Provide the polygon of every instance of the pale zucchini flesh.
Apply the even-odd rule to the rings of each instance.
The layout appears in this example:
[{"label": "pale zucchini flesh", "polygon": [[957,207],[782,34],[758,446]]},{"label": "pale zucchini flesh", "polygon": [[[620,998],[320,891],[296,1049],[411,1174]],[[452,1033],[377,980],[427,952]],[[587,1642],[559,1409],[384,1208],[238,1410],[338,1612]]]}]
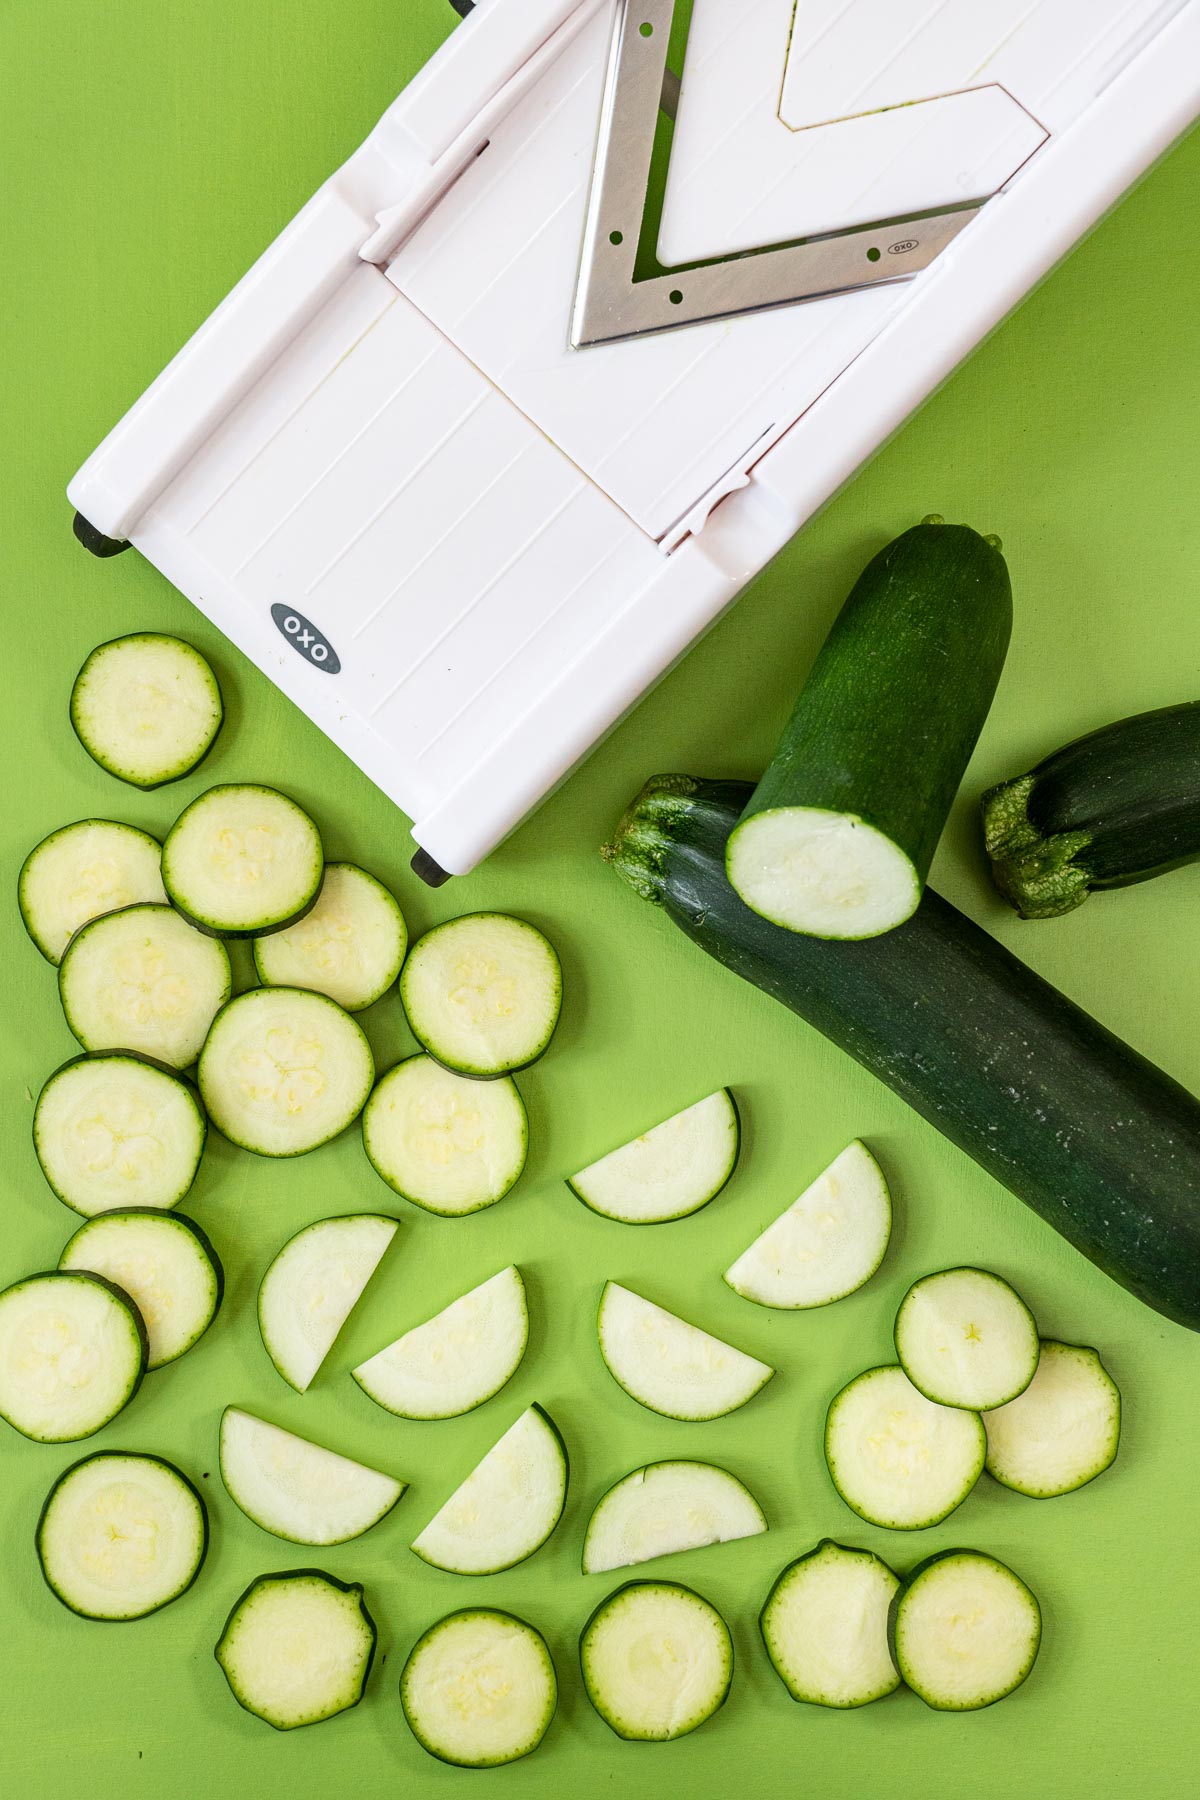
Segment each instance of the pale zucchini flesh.
[{"label": "pale zucchini flesh", "polygon": [[969,1550],[948,1550],[931,1557],[910,1574],[891,1607],[891,1642],[896,1665],[905,1683],[932,1708],[949,1711],[975,1710],[990,1705],[1012,1693],[1030,1674],[1040,1646],[1041,1616],[1037,1597],[1011,1569],[993,1557]]},{"label": "pale zucchini flesh", "polygon": [[754,1536],[767,1530],[765,1514],[746,1486],[728,1471],[702,1462],[679,1460],[654,1463],[629,1473],[603,1496],[591,1516],[585,1536],[582,1564],[584,1574],[605,1572],[669,1555]]},{"label": "pale zucchini flesh", "polygon": [[194,1088],[175,1074],[129,1052],[96,1052],[72,1059],[48,1078],[35,1107],[33,1130],[35,1151],[46,1180],[59,1199],[85,1218],[123,1208],[172,1208],[185,1197],[193,1183],[206,1141],[207,1121]]},{"label": "pale zucchini flesh", "polygon": [[543,1055],[557,1026],[562,1000],[562,975],[558,956],[544,935],[526,922],[499,913],[478,913],[437,925],[415,944],[400,979],[401,998],[414,1035],[428,1052],[449,1069],[474,1078],[491,1078],[524,1068]]},{"label": "pale zucchini flesh", "polygon": [[602,1216],[627,1224],[659,1223],[679,1219],[696,1212],[715,1198],[732,1176],[739,1155],[740,1127],[735,1101],[728,1089],[722,1089],[666,1120],[569,1178],[568,1186],[585,1205]]},{"label": "pale zucchini flesh", "polygon": [[195,1063],[218,1011],[229,998],[232,974],[225,946],[196,930],[170,906],[143,903],[97,918],[80,929],[66,950],[59,967],[59,991],[68,1027],[87,1051],[128,1050],[181,1070]]},{"label": "pale zucchini flesh", "polygon": [[45,1502],[36,1530],[36,1547],[45,1582],[63,1605],[86,1619],[125,1622],[145,1617],[179,1598],[192,1585],[204,1561],[208,1544],[208,1514],[198,1490],[176,1466],[158,1457],[134,1452],[98,1452],[76,1463],[59,1478]]},{"label": "pale zucchini flesh", "polygon": [[725,1702],[733,1677],[733,1648],[728,1628],[714,1606],[690,1589],[676,1583],[635,1581],[616,1591],[593,1613],[580,1638],[580,1661],[585,1688],[596,1711],[620,1738],[636,1741],[665,1741],[682,1737],[706,1722]]},{"label": "pale zucchini flesh", "polygon": [[748,906],[765,919],[795,932],[827,939],[862,939],[880,935],[903,923],[916,909],[921,896],[921,882],[910,858],[887,836],[857,815],[811,807],[787,807],[759,813],[739,826],[729,841],[728,870],[730,882]]},{"label": "pale zucchini flesh", "polygon": [[987,1439],[986,1468],[993,1478],[1015,1491],[1038,1499],[1070,1493],[1105,1471],[1116,1458],[1120,1436],[1122,1398],[1095,1349],[1043,1339],[1037,1370],[1029,1386],[1013,1401],[983,1415]]},{"label": "pale zucchini flesh", "polygon": [[510,1191],[523,1171],[528,1151],[528,1121],[523,1103],[512,1079],[503,1078],[485,1083],[449,1071],[428,1055],[415,1055],[400,1063],[379,1080],[363,1111],[363,1144],[370,1163],[393,1190],[416,1205],[443,1216],[463,1216],[496,1203]]},{"label": "pale zucchini flesh", "polygon": [[983,1468],[987,1440],[979,1414],[931,1402],[913,1386],[900,1366],[870,1369],[853,1380],[830,1402],[825,1429],[825,1456],[833,1484],[848,1506],[870,1523],[893,1529],[919,1529],[936,1524],[950,1514],[970,1492]]},{"label": "pale zucchini flesh", "polygon": [[890,1653],[888,1637],[889,1609],[901,1582],[877,1555],[824,1540],[782,1572],[773,1587],[760,1617],[760,1628],[770,1661],[794,1700],[840,1709],[859,1707],[894,1692],[901,1680]]},{"label": "pale zucchini flesh", "polygon": [[892,1218],[890,1192],[881,1168],[867,1147],[856,1140],[773,1222],[725,1272],[724,1281],[744,1298],[774,1308],[797,1309],[827,1305],[856,1291],[875,1273],[884,1257],[890,1237]]},{"label": "pale zucchini flesh", "polygon": [[54,1271],[26,1278],[0,1293],[0,1415],[25,1436],[43,1443],[71,1442],[92,1435],[112,1420],[136,1393],[147,1366],[147,1342],[144,1325],[132,1301],[109,1282],[91,1273]]},{"label": "pale zucchini flesh", "polygon": [[206,756],[223,720],[223,704],[217,680],[205,658],[189,644],[166,634],[140,633],[107,642],[90,653],[76,679],[70,701],[70,721],[82,745],[99,765],[117,777],[142,789],[153,788],[187,775]]},{"label": "pale zucchini flesh", "polygon": [[40,842],[27,857],[18,878],[18,900],[22,919],[34,944],[48,961],[57,966],[72,936],[89,920],[140,902],[167,904],[160,873],[161,845],[154,837],[129,825],[111,820],[87,819],[59,829]]},{"label": "pale zucchini flesh", "polygon": [[254,940],[253,954],[259,981],[266,985],[306,989],[324,994],[351,1013],[366,1009],[383,996],[398,978],[407,946],[407,928],[399,905],[382,883],[362,869],[349,863],[326,863],[317,901],[299,922]]},{"label": "pale zucchini flesh", "polygon": [[285,1157],[303,1154],[335,1138],[358,1117],[371,1091],[375,1067],[368,1040],[356,1020],[325,996],[297,989],[262,988],[239,995],[222,1010],[212,1027],[198,1062],[198,1082],[210,1119],[230,1142],[262,1156]]},{"label": "pale zucchini flesh", "polygon": [[374,1655],[377,1633],[359,1584],[346,1584],[322,1570],[304,1569],[265,1575],[253,1582],[233,1607],[214,1653],[240,1706],[280,1731],[324,1721],[357,1705],[362,1697]]},{"label": "pale zucchini flesh", "polygon": [[324,1219],[302,1229],[281,1248],[263,1276],[258,1297],[258,1321],[263,1344],[281,1376],[300,1393],[307,1390],[387,1250],[399,1225],[395,1219],[377,1214],[355,1214]]},{"label": "pale zucchini flesh", "polygon": [[539,1405],[530,1406],[493,1446],[414,1541],[411,1549],[430,1565],[458,1574],[491,1574],[526,1560],[549,1538],[560,1520],[566,1497],[569,1467],[565,1445],[554,1423]]},{"label": "pale zucchini flesh", "polygon": [[513,1762],[537,1749],[553,1718],[557,1703],[557,1680],[552,1658],[542,1635],[524,1621],[502,1611],[476,1608],[450,1614],[428,1629],[411,1651],[401,1676],[400,1693],[405,1717],[416,1739],[429,1754],[448,1764],[466,1768],[487,1768]]},{"label": "pale zucchini flesh", "polygon": [[105,1278],[132,1299],[146,1327],[149,1371],[176,1360],[194,1345],[209,1328],[221,1304],[224,1287],[223,1267],[206,1233],[183,1216],[150,1208],[108,1212],[88,1221],[71,1237],[60,1257],[59,1269],[89,1271]]},{"label": "pale zucchini flesh", "polygon": [[529,1319],[525,1286],[517,1267],[511,1266],[452,1302],[433,1318],[407,1332],[351,1372],[368,1397],[398,1416],[425,1420],[458,1416],[475,1408],[501,1390],[519,1366],[528,1343]]},{"label": "pale zucchini flesh", "polygon": [[235,1407],[227,1407],[222,1417],[219,1444],[220,1472],[228,1494],[250,1520],[277,1537],[302,1544],[325,1547],[361,1537],[390,1512],[405,1491],[405,1483],[330,1450]]},{"label": "pale zucchini flesh", "polygon": [[296,922],[316,903],[325,864],[322,843],[316,824],[295,802],[275,789],[251,784],[227,784],[209,789],[183,811],[164,840],[161,866],[163,883],[173,905],[199,929],[224,937],[256,937]]},{"label": "pale zucchini flesh", "polygon": [[750,1400],[773,1375],[774,1369],[618,1284],[609,1281],[602,1294],[597,1323],[601,1355],[611,1374],[630,1396],[649,1409],[670,1417],[692,1420],[711,1419],[733,1411]]},{"label": "pale zucchini flesh", "polygon": [[1014,1289],[996,1274],[964,1266],[928,1275],[909,1288],[897,1312],[894,1335],[898,1358],[910,1380],[925,1396],[939,1403],[978,1411],[1002,1406],[1027,1388],[1038,1366],[1040,1343],[1034,1316]]}]

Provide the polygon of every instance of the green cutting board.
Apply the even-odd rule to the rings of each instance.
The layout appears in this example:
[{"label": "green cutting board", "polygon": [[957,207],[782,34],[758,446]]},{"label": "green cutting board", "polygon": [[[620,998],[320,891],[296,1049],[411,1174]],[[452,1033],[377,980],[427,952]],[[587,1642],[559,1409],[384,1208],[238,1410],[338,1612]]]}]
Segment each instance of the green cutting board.
[{"label": "green cutting board", "polygon": [[[156,1376],[95,1445],[163,1451],[196,1477],[213,1513],[212,1551],[195,1589],[161,1615],[131,1626],[85,1624],[64,1612],[40,1582],[31,1537],[42,1497],[72,1455],[0,1431],[0,1792],[9,1800],[339,1796],[715,1796],[777,1793],[886,1800],[1179,1796],[1200,1759],[1197,1657],[1200,1341],[1138,1306],[882,1088],[790,1015],[701,957],[604,869],[596,850],[641,780],[660,769],[747,775],[761,767],[809,661],[859,567],[890,536],[932,510],[1003,536],[1013,571],[1018,623],[1007,674],[936,867],[936,885],[1136,1046],[1200,1089],[1200,869],[1106,898],[1055,924],[1020,925],[988,891],[974,815],[981,787],[1114,716],[1200,695],[1200,240],[1195,232],[1200,136],[1181,147],[774,565],[722,624],[547,806],[476,875],[433,895],[409,876],[406,824],[360,774],[134,554],[102,566],[72,543],[63,486],[77,465],[328,171],[344,158],[454,22],[442,0],[9,0],[0,18],[4,306],[0,316],[0,602],[5,660],[3,882],[10,895],[23,854],[49,828],[87,814],[118,815],[159,833],[209,781],[280,784],[316,813],[332,855],[360,860],[396,887],[414,930],[481,905],[514,909],[547,929],[564,956],[568,1002],[551,1054],[522,1080],[534,1131],[529,1173],[503,1205],[455,1224],[407,1208],[389,1260],[311,1392],[301,1399],[276,1376],[256,1336],[253,1295],[266,1260],[296,1227],[327,1212],[390,1205],[353,1132],[302,1161],[270,1164],[213,1141],[188,1208],[217,1242],[229,1279],[221,1318],[185,1362]],[[920,1272],[964,1260],[1013,1279],[1049,1333],[1098,1345],[1125,1393],[1125,1436],[1116,1468],[1078,1495],[1038,1504],[983,1482],[943,1527],[907,1536],[869,1529],[833,1493],[819,1448],[826,1400],[854,1372],[888,1357],[896,1300]],[[875,1550],[902,1568],[943,1545],[982,1546],[1014,1565],[1042,1597],[1047,1630],[1037,1670],[1017,1696],[978,1716],[936,1715],[907,1693],[848,1716],[790,1703],[757,1641],[756,1614],[777,1570],[826,1533]],[[210,1652],[230,1604],[254,1574],[307,1560],[249,1523],[224,1496],[215,1464],[218,1415],[232,1401],[408,1478],[411,1492],[367,1539],[318,1555],[335,1575],[362,1580],[381,1629],[380,1656],[363,1706],[321,1728],[280,1736],[236,1707]],[[617,1578],[580,1576],[581,1531],[599,1493],[635,1464],[677,1454],[725,1463],[749,1482],[772,1522],[767,1536],[660,1565],[712,1598],[732,1624],[738,1666],[728,1706],[696,1735],[669,1747],[620,1744],[589,1708],[574,1661],[578,1629]],[[510,1607],[546,1632],[562,1681],[558,1717],[534,1758],[487,1777],[456,1772],[427,1758],[403,1724],[396,1683],[408,1646],[440,1614],[475,1601]],[[227,697],[228,723],[203,774],[154,795],[126,789],[90,763],[66,725],[69,684],[88,648],[105,637],[143,628],[182,632],[210,654]],[[734,1254],[855,1134],[874,1145],[895,1183],[898,1227],[884,1267],[863,1292],[816,1315],[773,1314],[736,1298],[719,1279]],[[347,1375],[352,1363],[510,1260],[527,1272],[534,1327],[525,1364],[504,1394],[459,1421],[407,1425],[378,1411]],[[571,1493],[562,1527],[530,1564],[489,1580],[465,1580],[424,1567],[406,1544],[486,1447],[535,1398],[552,1412],[571,1448]],[[9,901],[3,905],[0,1279],[53,1265],[74,1220],[43,1185],[28,1139],[33,1096],[73,1048],[54,986]],[[695,1426],[655,1418],[621,1393],[598,1360],[592,1320],[603,1276],[630,1283],[777,1365],[778,1377],[741,1413]],[[744,1163],[720,1200],[695,1219],[639,1233],[594,1218],[567,1193],[562,1175],[722,1082],[737,1088],[748,1126]],[[393,995],[365,1016],[381,1066],[411,1047]]]}]

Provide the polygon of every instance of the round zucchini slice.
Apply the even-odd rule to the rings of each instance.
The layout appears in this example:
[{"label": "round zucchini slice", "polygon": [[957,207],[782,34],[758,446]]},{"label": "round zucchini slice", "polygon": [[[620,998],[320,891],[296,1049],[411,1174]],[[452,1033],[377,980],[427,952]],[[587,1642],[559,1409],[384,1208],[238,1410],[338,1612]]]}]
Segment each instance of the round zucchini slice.
[{"label": "round zucchini slice", "polygon": [[595,1710],[619,1738],[636,1741],[667,1741],[691,1733],[720,1710],[729,1692],[733,1670],[733,1645],[725,1620],[707,1600],[683,1585],[665,1582],[633,1581],[615,1592],[597,1608],[585,1627],[580,1640],[580,1661],[585,1688]]},{"label": "round zucchini slice", "polygon": [[489,1768],[516,1761],[537,1749],[553,1718],[558,1701],[554,1663],[544,1639],[534,1627],[508,1613],[492,1609],[474,1608],[450,1614],[425,1631],[408,1656],[400,1681],[401,1704],[412,1734],[428,1753],[446,1763],[463,1768]]},{"label": "round zucchini slice", "polygon": [[631,1397],[650,1410],[678,1419],[707,1420],[730,1413],[748,1402],[773,1375],[774,1369],[618,1284],[608,1282],[602,1296],[596,1321],[601,1355],[610,1373]]},{"label": "round zucchini slice", "polygon": [[910,1381],[928,1398],[944,1405],[980,1410],[1002,1406],[1027,1388],[1037,1370],[1040,1346],[1036,1321],[1020,1296],[1003,1278],[977,1268],[959,1267],[926,1276],[909,1288],[897,1312],[894,1335],[898,1358]]},{"label": "round zucchini slice", "polygon": [[177,1069],[188,1068],[196,1061],[216,1014],[229,998],[232,974],[225,946],[197,931],[168,905],[138,904],[90,921],[71,940],[59,966],[59,992],[68,1027],[87,1051],[128,1050]]},{"label": "round zucchini slice", "polygon": [[1040,1648],[1041,1614],[1036,1596],[1012,1570],[993,1557],[969,1550],[951,1549],[928,1558],[909,1575],[892,1605],[891,1634],[894,1661],[905,1683],[933,1709],[948,1711],[976,1710],[995,1703],[1017,1689],[1030,1674]]},{"label": "round zucchini slice", "polygon": [[360,1114],[375,1080],[373,1056],[364,1032],[354,1019],[327,997],[298,989],[264,988],[243,993],[225,1006],[213,1024],[199,1060],[198,1082],[210,1119],[230,1142],[262,1156],[287,1157],[305,1153],[337,1137]]},{"label": "round zucchini slice", "polygon": [[888,1643],[889,1608],[901,1582],[877,1555],[824,1540],[784,1570],[773,1587],[760,1617],[760,1628],[770,1660],[794,1700],[842,1709],[858,1707],[890,1694],[901,1684]]},{"label": "round zucchini slice", "polygon": [[1055,1497],[1075,1490],[1105,1471],[1115,1459],[1120,1439],[1121,1403],[1120,1392],[1093,1348],[1043,1340],[1037,1370],[1029,1386],[1014,1400],[983,1416],[987,1439],[986,1468],[993,1478],[1015,1491],[1036,1498]]},{"label": "round zucchini slice", "polygon": [[276,1729],[287,1730],[324,1721],[357,1705],[362,1698],[376,1647],[376,1629],[359,1584],[346,1584],[322,1570],[304,1569],[262,1575],[247,1588],[232,1610],[214,1652],[238,1704]]},{"label": "round zucchini slice", "polygon": [[415,1553],[432,1566],[457,1574],[478,1575],[496,1573],[526,1560],[549,1539],[562,1516],[568,1485],[568,1457],[562,1437],[547,1413],[536,1404],[529,1407],[487,1453],[410,1546]]},{"label": "round zucchini slice", "polygon": [[614,1485],[597,1504],[586,1531],[582,1562],[584,1574],[605,1572],[681,1552],[753,1536],[768,1530],[762,1508],[742,1482],[723,1468],[695,1461],[679,1460],[651,1464],[635,1470]]},{"label": "round zucchini slice", "polygon": [[511,1378],[523,1358],[528,1341],[529,1319],[525,1286],[517,1267],[511,1266],[456,1300],[428,1321],[406,1333],[351,1372],[355,1380],[376,1403],[400,1417],[430,1419],[460,1416],[494,1396]]},{"label": "round zucchini slice", "polygon": [[154,837],[129,825],[110,820],[88,819],[60,828],[41,841],[28,855],[18,877],[18,902],[25,928],[46,960],[57,966],[73,934],[90,920],[140,902],[167,903],[160,873],[161,845]]},{"label": "round zucchini slice", "polygon": [[444,923],[428,931],[413,948],[400,980],[401,998],[415,1038],[445,1067],[465,1076],[490,1079],[527,1067],[545,1053],[556,1027],[562,1002],[562,975],[558,956],[543,934],[524,921],[496,913],[478,913]]},{"label": "round zucchini slice", "polygon": [[349,1012],[363,1011],[383,996],[398,978],[407,947],[407,929],[401,909],[391,893],[376,878],[350,863],[327,863],[316,903],[299,922],[254,940],[253,955],[261,984],[306,989],[325,994]]},{"label": "round zucchini slice", "polygon": [[225,1280],[220,1260],[205,1233],[189,1219],[149,1207],[104,1213],[88,1221],[69,1239],[60,1259],[60,1270],[84,1270],[103,1277],[132,1299],[143,1321],[148,1339],[148,1370],[154,1370],[179,1358],[204,1335],[220,1307]]},{"label": "round zucchini slice", "polygon": [[223,721],[223,703],[217,679],[204,657],[190,645],[168,634],[138,633],[107,642],[91,652],[76,678],[70,701],[70,721],[82,745],[101,767],[129,784],[150,790],[189,774],[201,761],[211,746]]},{"label": "round zucchini slice", "polygon": [[258,1296],[258,1321],[263,1344],[280,1375],[299,1392],[306,1392],[396,1234],[398,1221],[376,1213],[330,1217],[302,1229],[281,1248],[264,1275]]},{"label": "round zucchini slice", "polygon": [[433,1213],[460,1217],[499,1202],[511,1189],[523,1171],[528,1151],[528,1123],[524,1105],[514,1083],[506,1078],[483,1084],[449,1071],[428,1055],[413,1055],[380,1078],[363,1111],[363,1143],[368,1158],[379,1175],[403,1197]]},{"label": "round zucchini slice", "polygon": [[987,1439],[978,1413],[932,1403],[913,1386],[901,1368],[891,1365],[866,1371],[847,1385],[830,1403],[825,1427],[825,1456],[833,1484],[847,1505],[870,1523],[893,1529],[921,1529],[942,1521],[967,1497],[983,1468]]},{"label": "round zucchini slice", "polygon": [[60,1200],[86,1218],[124,1208],[172,1208],[184,1198],[193,1184],[206,1140],[207,1118],[191,1084],[156,1064],[128,1052],[97,1052],[72,1059],[48,1078],[35,1107],[33,1127],[34,1150],[47,1181]]},{"label": "round zucchini slice", "polygon": [[316,902],[323,878],[324,855],[320,834],[312,819],[291,799],[269,786],[229,784],[211,788],[185,808],[166,837],[162,854],[162,880],[173,905],[200,930],[219,937],[252,938],[287,927],[303,917]]},{"label": "round zucchini slice", "polygon": [[84,1618],[107,1621],[129,1621],[146,1617],[178,1599],[195,1581],[207,1552],[209,1534],[206,1507],[196,1487],[174,1464],[156,1456],[133,1452],[98,1452],[77,1462],[58,1479],[45,1502],[36,1531],[36,1548],[45,1582],[62,1604]]},{"label": "round zucchini slice", "polygon": [[131,1299],[112,1284],[92,1273],[53,1271],[29,1277],[0,1292],[0,1415],[25,1436],[43,1443],[71,1442],[90,1436],[110,1422],[135,1395],[146,1370],[148,1355],[145,1327]]},{"label": "round zucchini slice", "polygon": [[362,1536],[390,1512],[404,1493],[407,1484],[334,1452],[235,1407],[227,1407],[221,1419],[219,1451],[222,1480],[231,1497],[248,1518],[271,1534],[294,1542],[321,1547],[347,1542]]},{"label": "round zucchini slice", "polygon": [[569,1178],[568,1185],[578,1198],[595,1213],[624,1224],[647,1224],[674,1221],[699,1211],[718,1195],[734,1174],[740,1147],[740,1122],[733,1097],[728,1089],[722,1089],[666,1120]]}]

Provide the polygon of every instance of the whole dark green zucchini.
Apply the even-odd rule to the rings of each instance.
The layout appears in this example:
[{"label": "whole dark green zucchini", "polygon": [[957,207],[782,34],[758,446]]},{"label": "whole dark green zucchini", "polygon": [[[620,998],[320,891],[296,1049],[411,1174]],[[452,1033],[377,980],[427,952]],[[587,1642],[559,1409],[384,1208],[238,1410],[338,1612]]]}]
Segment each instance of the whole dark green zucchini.
[{"label": "whole dark green zucchini", "polygon": [[732,886],[755,912],[793,930],[829,939],[863,939],[893,929],[914,913],[949,812],[993,700],[1012,632],[1012,596],[1008,571],[998,540],[932,516],[893,540],[862,570],[806,680],[776,752],[729,841],[726,869]]},{"label": "whole dark green zucchini", "polygon": [[796,1012],[877,1076],[1111,1276],[1151,1307],[1191,1329],[1200,1329],[1200,1102],[1050,986],[987,934],[930,890],[911,920],[883,937],[841,944],[801,936],[766,922],[742,903],[724,877],[725,843],[750,791],[748,784],[663,776],[648,784],[623,820],[605,856],[640,896],[661,906],[684,933],[713,957]]},{"label": "whole dark green zucchini", "polygon": [[996,885],[1023,918],[1058,917],[1080,905],[1091,890],[1131,885],[1200,859],[1200,702],[1191,702],[1137,715],[1098,730],[1055,752],[1027,774],[991,788],[982,799],[985,839]]}]

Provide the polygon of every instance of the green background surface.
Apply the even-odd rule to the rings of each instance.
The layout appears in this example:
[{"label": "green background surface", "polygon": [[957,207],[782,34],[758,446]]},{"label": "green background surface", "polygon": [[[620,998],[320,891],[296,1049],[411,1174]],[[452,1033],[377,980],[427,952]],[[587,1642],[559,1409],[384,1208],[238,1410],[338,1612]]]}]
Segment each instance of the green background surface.
[{"label": "green background surface", "polygon": [[[394,884],[414,928],[481,905],[514,909],[547,928],[564,955],[568,1001],[553,1052],[521,1081],[534,1125],[529,1173],[502,1206],[457,1225],[406,1208],[394,1251],[309,1395],[297,1397],[275,1375],[257,1338],[252,1298],[268,1257],[296,1227],[326,1212],[389,1205],[353,1133],[301,1162],[267,1163],[213,1141],[188,1208],[217,1241],[229,1275],[223,1316],[195,1353],[147,1382],[129,1412],[91,1444],[164,1451],[197,1477],[213,1511],[212,1549],[198,1585],[158,1618],[125,1627],[76,1622],[42,1588],[30,1538],[43,1494],[73,1453],[29,1444],[5,1428],[0,1453],[0,1791],[16,1800],[144,1794],[186,1800],[488,1791],[520,1796],[803,1793],[821,1796],[1176,1796],[1199,1759],[1196,1415],[1200,1342],[1129,1299],[866,1075],[788,1014],[703,959],[605,871],[595,851],[640,781],[660,769],[747,774],[759,769],[822,635],[866,556],[930,509],[1005,537],[1018,618],[1008,672],[938,860],[936,885],[1139,1048],[1200,1089],[1199,871],[1182,872],[1048,925],[1020,925],[989,891],[976,837],[977,792],[1084,728],[1200,693],[1198,136],[1181,146],[810,528],[572,782],[476,875],[434,896],[409,876],[406,825],[379,793],[135,554],[101,566],[73,545],[62,488],[76,466],[454,24],[444,0],[6,0],[0,21],[4,273],[0,588],[5,654],[3,884],[10,894],[23,853],[50,828],[84,815],[118,815],[158,833],[212,780],[276,782],[316,812],[332,855],[360,860]],[[1115,1470],[1077,1496],[1036,1504],[983,1481],[941,1528],[907,1536],[868,1529],[834,1495],[820,1453],[826,1400],[856,1371],[888,1357],[894,1304],[916,1274],[967,1259],[1015,1280],[1049,1333],[1098,1344],[1125,1394],[1125,1437]],[[903,1568],[935,1548],[963,1542],[1009,1559],[1043,1599],[1044,1653],[1027,1687],[990,1713],[941,1717],[907,1694],[846,1717],[790,1703],[757,1642],[755,1615],[776,1571],[825,1533],[873,1548]],[[333,1573],[363,1581],[381,1626],[380,1663],[362,1708],[318,1729],[281,1737],[235,1707],[210,1652],[229,1605],[253,1575],[308,1560],[251,1525],[222,1494],[215,1464],[217,1416],[234,1401],[409,1478],[412,1492],[368,1539],[323,1554]],[[727,1463],[751,1484],[773,1525],[767,1537],[662,1565],[712,1598],[732,1623],[738,1666],[730,1704],[708,1727],[672,1747],[620,1745],[589,1709],[573,1660],[579,1626],[617,1579],[578,1574],[582,1528],[598,1494],[632,1465],[677,1453]],[[406,1730],[395,1691],[406,1648],[441,1613],[475,1600],[502,1603],[544,1628],[561,1672],[559,1716],[535,1758],[486,1778],[448,1770],[426,1757]],[[66,695],[84,653],[103,637],[144,628],[183,632],[210,654],[227,695],[228,723],[203,774],[154,795],[127,790],[91,764],[67,728]],[[719,1270],[856,1133],[876,1147],[898,1195],[897,1231],[882,1272],[851,1300],[807,1317],[755,1309],[722,1286]],[[530,1351],[512,1386],[473,1416],[428,1426],[391,1420],[349,1381],[351,1364],[511,1259],[526,1271],[534,1309]],[[481,1582],[426,1569],[406,1543],[478,1456],[535,1397],[564,1429],[573,1462],[568,1514],[552,1542],[524,1568]],[[779,1375],[745,1411],[704,1426],[658,1420],[623,1395],[598,1362],[592,1314],[602,1276],[627,1281],[778,1365]],[[562,1174],[723,1081],[737,1087],[749,1132],[735,1183],[699,1218],[639,1234],[592,1217],[562,1187]],[[28,1142],[33,1095],[73,1048],[46,966],[4,905],[0,1278],[54,1264],[74,1219],[45,1189]],[[383,1067],[411,1046],[393,995],[365,1017]]]}]

